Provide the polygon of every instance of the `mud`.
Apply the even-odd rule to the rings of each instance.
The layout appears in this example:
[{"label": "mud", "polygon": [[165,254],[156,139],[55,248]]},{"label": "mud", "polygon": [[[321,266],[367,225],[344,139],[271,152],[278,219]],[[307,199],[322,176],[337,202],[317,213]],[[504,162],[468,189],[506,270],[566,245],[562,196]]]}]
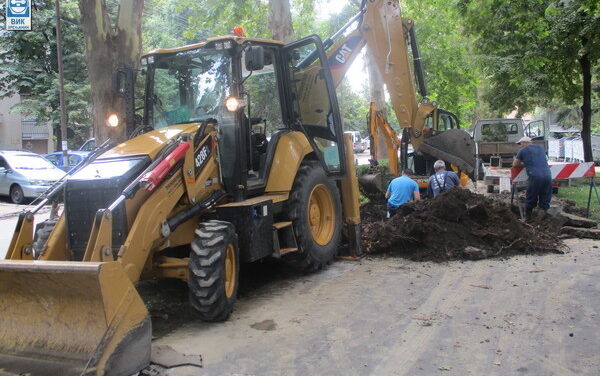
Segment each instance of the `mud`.
[{"label": "mud", "polygon": [[362,221],[362,243],[364,251],[371,254],[382,253],[397,255],[414,260],[443,261],[461,259],[476,259],[492,257],[501,257],[518,254],[561,252],[563,245],[557,235],[564,222],[564,218],[538,214],[531,223],[525,223],[519,220],[518,211],[502,200],[488,198],[465,189],[454,188],[433,199],[404,204],[393,218],[385,220],[385,203],[368,203],[361,207]]},{"label": "mud", "polygon": [[[573,214],[584,217],[586,216],[586,208],[578,206],[575,201],[570,199],[564,198],[560,198],[553,196],[551,202],[551,206],[558,207],[565,213]],[[488,197],[496,201],[501,201],[510,204],[511,202],[511,193],[499,193],[488,196]],[[523,191],[518,194],[519,199],[524,200],[525,192]],[[514,202],[516,206],[516,201],[514,201]]]}]

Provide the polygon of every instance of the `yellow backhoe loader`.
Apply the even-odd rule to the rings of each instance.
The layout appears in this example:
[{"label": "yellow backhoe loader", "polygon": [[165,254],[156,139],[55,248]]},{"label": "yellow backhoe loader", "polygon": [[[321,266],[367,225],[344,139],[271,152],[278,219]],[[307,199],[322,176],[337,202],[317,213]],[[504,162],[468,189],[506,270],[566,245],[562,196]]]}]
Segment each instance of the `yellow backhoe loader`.
[{"label": "yellow backhoe loader", "polygon": [[[351,51],[369,41],[388,82],[400,82],[410,71],[394,63],[398,52],[388,41],[403,28],[398,1],[364,1],[360,13],[350,21],[359,27],[335,45],[343,30],[323,43],[316,35],[291,43],[245,37],[240,31],[179,48],[155,50],[141,57],[146,80],[143,117],[126,142],[113,146],[104,145],[54,187],[36,207],[21,214],[5,259],[0,264],[0,371],[36,375],[129,375],[147,366],[150,358],[151,326],[150,316],[134,285],[143,278],[177,278],[188,282],[190,304],[203,321],[223,321],[230,316],[237,296],[239,271],[243,264],[269,257],[281,258],[306,271],[315,271],[330,263],[337,251],[345,225],[350,250],[358,253],[359,235],[358,187],[350,140],[345,140],[334,87],[346,71],[346,62],[355,56]],[[421,130],[413,118],[424,119],[431,104],[396,108],[400,123],[414,134],[413,144],[418,143]],[[34,216],[43,205],[64,199],[64,210],[34,228]],[[392,87],[389,93],[395,98],[410,88]],[[126,86],[119,83],[123,76],[116,74],[117,89]]]}]

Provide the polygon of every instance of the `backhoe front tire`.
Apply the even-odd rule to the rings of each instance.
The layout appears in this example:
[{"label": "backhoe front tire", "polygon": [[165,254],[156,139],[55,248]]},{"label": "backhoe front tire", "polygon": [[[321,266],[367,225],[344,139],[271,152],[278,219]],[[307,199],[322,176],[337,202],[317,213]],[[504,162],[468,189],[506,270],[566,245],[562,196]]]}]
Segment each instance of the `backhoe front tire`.
[{"label": "backhoe front tire", "polygon": [[237,236],[234,226],[229,222],[214,220],[200,223],[195,233],[195,238],[191,246],[188,283],[190,304],[203,321],[215,322],[227,320],[232,312],[237,295],[239,280],[239,253]]},{"label": "backhoe front tire", "polygon": [[288,260],[303,272],[311,272],[321,269],[333,260],[340,242],[342,222],[341,216],[342,212],[339,191],[334,181],[328,177],[318,162],[314,161],[307,161],[302,164],[296,176],[286,209],[290,219],[293,223],[293,228],[299,248],[298,252],[290,254]]}]

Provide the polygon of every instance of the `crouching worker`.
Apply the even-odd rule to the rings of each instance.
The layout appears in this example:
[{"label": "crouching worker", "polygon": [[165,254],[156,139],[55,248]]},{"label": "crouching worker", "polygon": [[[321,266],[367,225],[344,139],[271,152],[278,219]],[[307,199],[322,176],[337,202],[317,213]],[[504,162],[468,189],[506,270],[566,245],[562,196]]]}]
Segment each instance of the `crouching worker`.
[{"label": "crouching worker", "polygon": [[521,147],[515,158],[512,165],[514,167],[525,167],[528,177],[528,186],[526,196],[526,216],[529,220],[531,216],[533,208],[539,206],[542,210],[547,211],[550,206],[552,194],[552,178],[545,151],[541,146],[532,144],[531,138],[524,136],[517,142]]},{"label": "crouching worker", "polygon": [[403,205],[405,203],[413,200],[417,201],[420,200],[420,194],[418,184],[409,177],[413,175],[413,171],[409,169],[404,169],[401,176],[392,180],[387,189],[385,196],[387,200],[387,211],[388,209],[387,217],[389,218],[395,215],[399,206]]},{"label": "crouching worker", "polygon": [[434,164],[434,168],[435,172],[429,179],[428,191],[429,197],[436,197],[440,194],[456,186],[460,187],[460,182],[459,178],[457,174],[451,171],[446,171],[446,166],[445,162],[441,160],[437,160]]}]

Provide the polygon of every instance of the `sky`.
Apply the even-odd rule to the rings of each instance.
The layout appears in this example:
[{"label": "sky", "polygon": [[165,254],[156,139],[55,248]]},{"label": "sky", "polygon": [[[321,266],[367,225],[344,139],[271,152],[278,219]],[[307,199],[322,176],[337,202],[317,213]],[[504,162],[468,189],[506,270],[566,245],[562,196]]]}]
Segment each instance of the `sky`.
[{"label": "sky", "polygon": [[338,13],[338,11],[342,9],[344,5],[349,2],[346,0],[321,0],[317,2],[317,6],[318,12],[317,16],[321,19],[325,19],[329,18],[333,14]]}]

